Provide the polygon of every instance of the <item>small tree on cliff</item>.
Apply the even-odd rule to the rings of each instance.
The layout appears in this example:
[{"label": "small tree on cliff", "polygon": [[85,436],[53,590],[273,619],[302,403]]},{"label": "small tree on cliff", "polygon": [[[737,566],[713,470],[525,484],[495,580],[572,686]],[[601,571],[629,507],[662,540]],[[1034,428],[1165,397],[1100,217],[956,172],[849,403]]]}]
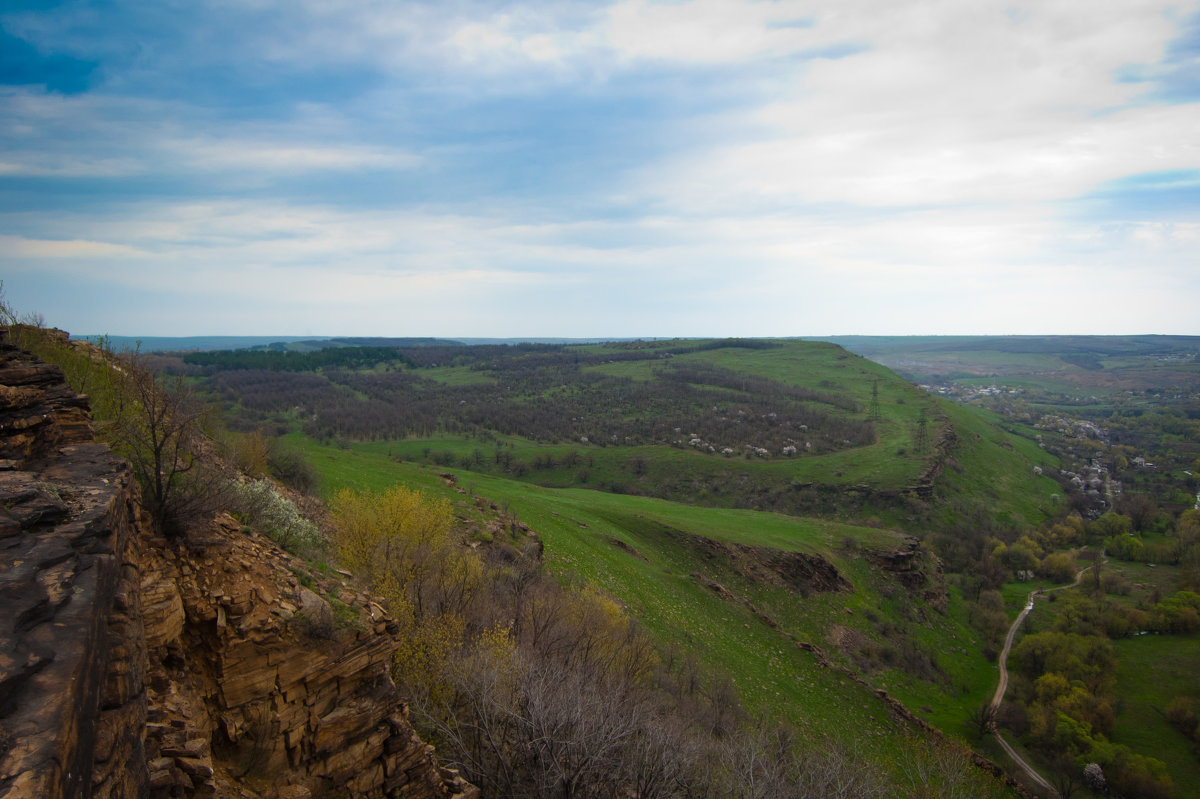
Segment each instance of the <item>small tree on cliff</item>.
[{"label": "small tree on cliff", "polygon": [[197,465],[197,447],[201,437],[199,423],[205,409],[180,377],[168,388],[160,385],[153,374],[142,366],[136,352],[115,366],[120,375],[115,418],[105,432],[114,447],[130,460],[135,474],[143,490],[145,503],[158,531],[173,534],[181,520],[177,501],[181,479]]}]

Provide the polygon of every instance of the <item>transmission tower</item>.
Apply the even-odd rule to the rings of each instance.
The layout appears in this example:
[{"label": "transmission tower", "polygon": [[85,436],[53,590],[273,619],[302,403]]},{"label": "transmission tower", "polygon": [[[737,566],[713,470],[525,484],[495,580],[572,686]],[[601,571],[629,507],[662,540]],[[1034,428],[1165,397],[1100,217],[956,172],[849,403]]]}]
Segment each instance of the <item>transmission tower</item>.
[{"label": "transmission tower", "polygon": [[917,421],[913,440],[914,450],[919,454],[927,451],[929,444],[928,437],[926,412],[922,408]]},{"label": "transmission tower", "polygon": [[879,421],[881,418],[879,403],[878,380],[873,380],[871,399],[868,415],[870,421]]}]

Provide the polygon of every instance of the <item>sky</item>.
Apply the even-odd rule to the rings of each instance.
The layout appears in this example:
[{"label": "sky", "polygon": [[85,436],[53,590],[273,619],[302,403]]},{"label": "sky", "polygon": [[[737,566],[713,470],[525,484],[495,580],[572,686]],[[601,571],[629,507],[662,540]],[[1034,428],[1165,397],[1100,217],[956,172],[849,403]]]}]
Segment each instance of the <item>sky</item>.
[{"label": "sky", "polygon": [[514,337],[756,336],[954,334],[1200,334],[1200,0],[923,0],[516,2],[341,0],[147,0],[143,2],[5,2],[0,7],[0,278],[8,304],[77,335],[328,335]]}]

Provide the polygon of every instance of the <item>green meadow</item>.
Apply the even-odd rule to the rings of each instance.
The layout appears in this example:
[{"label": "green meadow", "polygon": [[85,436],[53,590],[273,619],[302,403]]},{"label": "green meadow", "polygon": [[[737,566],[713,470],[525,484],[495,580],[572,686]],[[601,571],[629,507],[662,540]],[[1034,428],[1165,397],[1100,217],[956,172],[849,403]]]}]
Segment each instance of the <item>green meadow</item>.
[{"label": "green meadow", "polygon": [[[544,544],[545,565],[563,581],[591,584],[617,600],[655,637],[664,652],[694,652],[710,672],[730,679],[749,708],[768,717],[785,720],[814,739],[833,730],[852,730],[886,750],[902,746],[910,730],[892,717],[873,691],[837,670],[819,667],[813,655],[795,646],[798,640],[816,645],[836,664],[864,674],[873,687],[884,687],[918,715],[955,736],[964,733],[967,711],[994,690],[995,667],[982,656],[958,595],[952,591],[945,615],[928,608],[870,562],[870,551],[891,552],[905,537],[894,530],[764,512],[704,507],[577,488],[550,488],[455,468],[445,470],[398,459],[383,445],[327,446],[294,434],[291,439],[318,469],[326,496],[344,488],[381,491],[397,482],[448,497],[466,510],[475,496],[494,502],[530,526]],[[851,591],[804,591],[737,566],[724,551],[713,551],[708,542],[814,554],[827,559],[852,586]],[[899,658],[920,656],[930,665],[925,680],[908,674]],[[842,651],[837,642],[857,641],[858,650]],[[912,651],[905,651],[900,641],[912,641]]]}]

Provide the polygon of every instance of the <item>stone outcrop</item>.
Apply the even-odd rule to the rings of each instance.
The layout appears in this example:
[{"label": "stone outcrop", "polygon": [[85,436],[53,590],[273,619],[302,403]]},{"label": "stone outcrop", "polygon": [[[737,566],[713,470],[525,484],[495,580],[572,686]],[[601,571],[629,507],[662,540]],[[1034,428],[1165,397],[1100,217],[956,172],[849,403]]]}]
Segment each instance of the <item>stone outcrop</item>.
[{"label": "stone outcrop", "polygon": [[[803,596],[823,592],[841,592],[853,590],[850,582],[841,574],[833,563],[818,554],[778,549],[717,540],[661,524],[649,522],[646,526],[658,534],[676,540],[693,551],[703,563],[719,564],[723,568],[730,568],[742,577],[758,582],[780,586]],[[629,552],[636,557],[642,557],[634,550]],[[624,549],[628,545],[613,542]]]},{"label": "stone outcrop", "polygon": [[149,776],[141,746],[147,709],[143,687],[147,657],[138,612],[137,546],[147,533],[128,465],[92,438],[85,400],[69,391],[59,371],[16,350],[3,337],[0,346],[0,554],[0,797],[77,797],[96,793],[93,779],[108,785],[104,795],[144,796]]},{"label": "stone outcrop", "polygon": [[935,483],[951,459],[952,453],[958,442],[954,428],[947,417],[942,416],[931,449],[932,453],[915,485],[905,489],[902,493],[907,493],[928,501],[933,498]]},{"label": "stone outcrop", "polygon": [[418,740],[388,673],[396,625],[370,597],[357,593],[340,574],[312,575],[307,565],[223,515],[170,542],[153,536],[128,465],[92,437],[85,399],[70,392],[59,371],[11,347],[0,333],[0,798],[205,796],[292,799],[322,795],[434,797],[475,796],[475,790],[452,772],[439,768],[430,747]]},{"label": "stone outcrop", "polygon": [[232,795],[235,788],[260,787],[265,793],[298,797],[339,787],[356,796],[440,797],[471,792],[469,786],[437,766],[431,748],[418,740],[388,673],[397,625],[372,598],[354,591],[339,574],[321,578],[265,538],[245,532],[231,517],[225,516],[177,541],[159,541],[141,562],[145,636],[150,660],[148,687],[150,715],[146,739],[152,794]]},{"label": "stone outcrop", "polygon": [[865,554],[868,560],[882,570],[890,574],[911,593],[921,597],[923,603],[941,613],[946,613],[948,597],[941,561],[915,537],[905,536],[901,544],[893,550],[868,550]]}]

